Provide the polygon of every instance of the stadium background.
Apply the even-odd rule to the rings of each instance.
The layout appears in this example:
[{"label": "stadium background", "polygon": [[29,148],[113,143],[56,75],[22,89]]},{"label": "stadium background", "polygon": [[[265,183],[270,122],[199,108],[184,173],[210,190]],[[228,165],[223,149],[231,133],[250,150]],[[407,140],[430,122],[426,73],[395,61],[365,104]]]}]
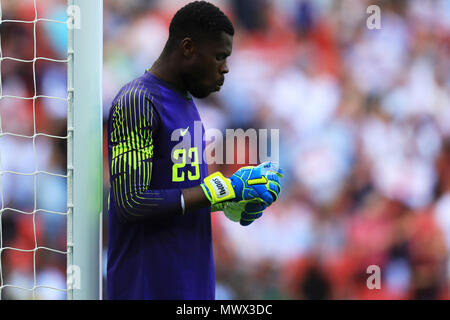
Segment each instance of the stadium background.
[{"label": "stadium background", "polygon": [[[230,73],[221,92],[197,103],[206,128],[280,128],[280,162],[286,173],[281,199],[265,211],[263,218],[246,228],[230,222],[219,213],[212,215],[218,299],[449,299],[450,277],[450,0],[373,1],[363,0],[223,0],[215,2],[231,17],[236,29],[233,53],[229,61]],[[175,11],[188,1],[104,0],[104,41],[103,106],[105,121],[112,98],[123,84],[142,73],[158,56],[168,35],[168,24]],[[2,55],[25,59],[33,57],[33,25],[15,23],[1,25]],[[30,64],[2,60],[2,93],[31,97],[34,91]],[[29,100],[11,101],[1,100],[0,105],[3,132],[33,133],[32,105]],[[3,246],[25,247],[34,245],[33,221],[27,216],[5,211],[2,218]],[[66,103],[40,98],[37,102],[36,131],[66,136]],[[37,55],[65,59],[67,34],[63,26],[43,22],[37,24]],[[39,61],[36,65],[37,89],[40,93],[65,97],[67,72],[64,64]],[[32,256],[27,253],[4,253],[2,257],[3,277],[6,282],[32,287],[33,283]],[[36,269],[38,283],[65,288],[65,256],[42,252],[38,255]],[[41,213],[36,216],[36,232],[42,244],[64,250],[66,223],[64,217]],[[18,139],[1,137],[2,164],[21,172],[34,167],[32,149]],[[66,172],[65,140],[38,138],[38,164],[52,172]],[[37,202],[45,208],[66,211],[66,181],[57,178],[39,181]],[[21,182],[19,176],[2,180],[8,206],[25,210],[33,207],[34,191],[32,184]],[[34,19],[33,0],[3,0],[2,4],[3,18]],[[38,16],[65,20],[65,0],[38,0]],[[367,7],[372,4],[381,6],[381,30],[370,30],[366,27]],[[380,265],[382,278],[381,290],[369,290],[366,285],[368,265]],[[104,211],[106,216],[108,187],[107,154],[104,147]],[[3,298],[27,299],[30,293],[5,288]],[[62,291],[40,290],[38,298],[61,299],[66,296]],[[230,174],[238,167],[213,165],[211,169]],[[106,220],[104,239],[108,236]]]}]

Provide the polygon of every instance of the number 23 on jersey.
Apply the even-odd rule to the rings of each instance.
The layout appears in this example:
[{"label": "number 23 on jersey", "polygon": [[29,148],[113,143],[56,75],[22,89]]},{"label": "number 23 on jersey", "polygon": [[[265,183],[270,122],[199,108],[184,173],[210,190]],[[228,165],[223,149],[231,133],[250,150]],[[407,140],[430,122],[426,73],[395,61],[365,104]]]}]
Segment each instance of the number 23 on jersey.
[{"label": "number 23 on jersey", "polygon": [[[175,149],[173,153],[173,159],[177,160],[181,159],[181,161],[173,164],[172,169],[172,182],[180,182],[185,181],[187,175],[187,179],[192,181],[194,180],[198,180],[200,177],[199,159],[198,148],[196,147],[192,147],[188,149],[180,148],[182,149]],[[190,160],[190,164],[187,163],[187,156]],[[188,170],[183,169],[188,165]],[[187,174],[185,176],[185,170]]]}]

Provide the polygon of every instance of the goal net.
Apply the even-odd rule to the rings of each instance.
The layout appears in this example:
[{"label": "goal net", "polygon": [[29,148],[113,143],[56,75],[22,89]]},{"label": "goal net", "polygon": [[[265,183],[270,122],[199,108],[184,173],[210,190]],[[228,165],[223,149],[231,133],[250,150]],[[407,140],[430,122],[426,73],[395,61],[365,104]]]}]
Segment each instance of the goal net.
[{"label": "goal net", "polygon": [[[73,0],[0,0],[0,299],[101,299],[100,255],[101,177],[101,74],[101,1]],[[90,78],[89,71],[94,73]]]}]

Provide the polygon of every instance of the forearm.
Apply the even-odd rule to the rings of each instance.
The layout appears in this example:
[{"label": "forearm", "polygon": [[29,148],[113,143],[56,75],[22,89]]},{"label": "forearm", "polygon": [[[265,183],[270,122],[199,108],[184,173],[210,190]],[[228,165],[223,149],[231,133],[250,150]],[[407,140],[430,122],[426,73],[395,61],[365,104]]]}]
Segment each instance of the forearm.
[{"label": "forearm", "polygon": [[[180,215],[185,215],[197,209],[212,206],[199,185],[195,187],[185,189],[151,190],[138,194],[131,193],[125,197],[119,196],[119,201],[117,201],[120,216],[124,221],[131,222],[138,222],[150,220],[160,220],[168,217]],[[184,203],[184,213],[182,206],[182,200]],[[180,198],[182,194],[183,199]]]},{"label": "forearm", "polygon": [[112,188],[116,202],[119,216],[125,221],[130,222],[138,222],[148,220],[158,220],[177,215],[187,214],[196,209],[210,206],[211,204],[200,186],[183,189],[150,189],[151,183],[152,164],[149,162],[138,166],[135,169],[131,166],[125,165],[123,174],[112,176],[111,183]]},{"label": "forearm", "polygon": [[115,201],[119,217],[126,222],[140,222],[150,220],[159,220],[182,214],[181,195],[181,189],[149,190],[140,191],[136,190],[124,190],[121,192],[120,188],[113,188]]},{"label": "forearm", "polygon": [[200,186],[184,189],[183,188],[182,193],[184,200],[185,210],[185,214],[187,214],[191,211],[201,208],[211,206],[210,202],[206,196],[203,190]]}]

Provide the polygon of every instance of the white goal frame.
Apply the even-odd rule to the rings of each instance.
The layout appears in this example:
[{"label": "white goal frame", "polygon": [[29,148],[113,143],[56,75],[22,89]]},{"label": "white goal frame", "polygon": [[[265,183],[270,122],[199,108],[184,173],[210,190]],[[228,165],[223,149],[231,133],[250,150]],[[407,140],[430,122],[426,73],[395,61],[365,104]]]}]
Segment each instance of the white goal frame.
[{"label": "white goal frame", "polygon": [[[3,131],[1,112],[0,116],[0,138],[11,137],[26,139],[32,143],[34,156],[36,159],[36,138],[42,136],[50,138],[67,140],[67,175],[43,171],[34,160],[34,172],[19,172],[2,166],[2,155],[0,151],[0,300],[4,289],[15,289],[30,295],[32,299],[36,299],[36,291],[43,288],[66,292],[66,298],[70,300],[93,300],[102,299],[102,249],[103,143],[102,81],[103,47],[103,0],[67,0],[67,22],[40,16],[37,9],[37,0],[31,0],[34,7],[34,19],[30,20],[4,19],[2,13],[2,0],[0,0],[0,23],[19,23],[32,25],[34,34],[34,58],[27,60],[19,57],[3,55],[0,36],[0,101],[18,99],[31,101],[33,116],[33,136]],[[36,47],[36,22],[48,22],[66,25],[68,33],[68,51],[65,59],[55,59],[48,57],[38,57]],[[54,99],[67,102],[67,135],[63,137],[37,132],[36,125],[36,100],[40,98]],[[67,64],[67,97],[39,95],[36,88],[36,62],[42,60]],[[35,217],[42,212],[67,216],[67,246],[64,251],[42,246],[37,241]],[[30,97],[18,96],[3,93],[1,66],[4,61],[15,61],[32,65],[33,73],[34,95]],[[67,212],[59,212],[37,207],[37,175],[55,176],[67,179]],[[45,284],[37,284],[36,267],[36,255],[42,250],[67,256],[67,275],[66,288],[58,288]],[[22,215],[28,215],[33,220],[34,247],[14,248],[3,243],[2,216],[7,211]],[[23,211],[5,204],[2,182],[5,175],[12,176],[28,176],[34,180],[34,206],[32,211]],[[33,285],[5,282],[2,267],[2,257],[5,252],[28,253],[33,256]]]},{"label": "white goal frame", "polygon": [[102,180],[103,175],[102,138],[102,73],[103,51],[103,0],[68,0],[68,104],[67,127],[67,205],[68,209],[67,220],[67,299],[84,300],[93,300],[102,299],[102,265],[101,261],[102,253]]}]

